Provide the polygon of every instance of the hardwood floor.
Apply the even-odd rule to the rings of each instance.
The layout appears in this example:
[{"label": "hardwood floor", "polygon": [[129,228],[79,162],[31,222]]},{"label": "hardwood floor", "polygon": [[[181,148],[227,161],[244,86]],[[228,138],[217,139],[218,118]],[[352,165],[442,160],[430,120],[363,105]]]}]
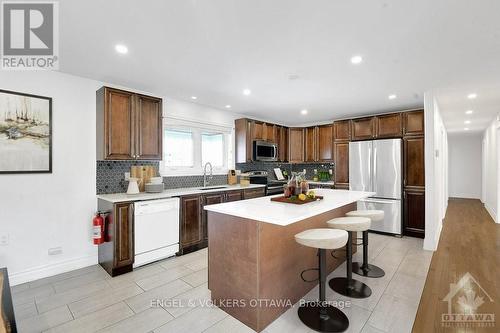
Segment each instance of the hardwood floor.
[{"label": "hardwood floor", "polygon": [[[495,224],[479,200],[457,199],[450,199],[438,247],[433,256],[416,317],[412,332],[500,332],[500,224]],[[477,314],[494,314],[496,321],[493,327],[459,326],[455,323],[450,327],[442,327],[442,314],[448,314],[448,304],[444,299],[450,291],[450,283],[457,283],[460,279],[467,282],[464,288],[460,288],[451,300],[452,313],[464,313],[464,307],[460,305],[458,301],[461,296],[466,296],[464,289],[471,288],[472,292],[469,292],[469,299],[478,299],[471,296],[482,297],[484,303],[472,311]],[[466,276],[467,272],[476,280],[477,284]],[[484,288],[482,292],[478,286]]]}]

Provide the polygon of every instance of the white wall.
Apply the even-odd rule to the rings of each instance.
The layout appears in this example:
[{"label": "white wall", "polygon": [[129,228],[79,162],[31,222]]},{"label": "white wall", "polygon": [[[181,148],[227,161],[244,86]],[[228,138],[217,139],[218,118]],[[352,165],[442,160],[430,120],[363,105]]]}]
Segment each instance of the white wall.
[{"label": "white wall", "polygon": [[[91,228],[90,222],[96,206],[95,191],[96,172],[95,153],[95,92],[100,86],[99,82],[48,71],[28,71],[24,72],[2,71],[0,78],[0,89],[53,97],[52,117],[53,125],[53,174],[0,175],[0,233],[9,235],[9,245],[0,247],[0,266],[7,266],[12,279],[13,284],[97,263],[97,250],[90,242]],[[63,255],[48,256],[48,249],[59,246],[63,247]]]},{"label": "white wall", "polygon": [[485,207],[492,217],[497,223],[500,223],[499,212],[499,203],[500,197],[498,193],[500,190],[500,170],[499,172],[500,165],[499,161],[500,155],[499,151],[500,149],[499,141],[500,122],[495,119],[483,134],[483,147],[484,151],[483,156],[483,195],[482,202],[484,203]]},{"label": "white wall", "polygon": [[479,132],[475,134],[457,134],[449,135],[448,139],[449,151],[449,197],[481,199],[482,175],[482,136]]},{"label": "white wall", "polygon": [[[9,234],[9,245],[0,247],[0,268],[7,265],[12,285],[83,267],[97,263],[97,248],[91,244],[91,220],[96,208],[96,173],[95,110],[96,102],[95,93],[104,83],[50,71],[2,71],[0,78],[0,89],[53,97],[53,174],[0,175],[0,235]],[[234,114],[164,97],[164,114],[181,118],[208,122],[225,126],[232,126],[234,118],[239,117]],[[48,248],[63,247],[63,253],[55,256],[48,256]]]},{"label": "white wall", "polygon": [[441,117],[438,103],[432,93],[426,93],[424,97],[425,119],[425,184],[426,188],[425,207],[425,229],[424,249],[436,251],[442,227],[442,221],[445,215],[448,201],[448,141],[447,132]]}]

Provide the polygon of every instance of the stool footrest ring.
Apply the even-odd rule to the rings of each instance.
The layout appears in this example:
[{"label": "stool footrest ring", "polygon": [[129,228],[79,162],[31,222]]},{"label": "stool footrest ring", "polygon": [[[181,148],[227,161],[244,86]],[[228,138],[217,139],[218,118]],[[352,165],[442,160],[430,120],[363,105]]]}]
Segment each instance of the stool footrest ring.
[{"label": "stool footrest ring", "polygon": [[307,272],[312,271],[318,271],[319,274],[319,268],[311,268],[309,269],[303,270],[300,275],[302,280],[305,282],[315,282],[319,280],[319,277],[315,279],[311,280],[309,280],[305,279],[303,275]]}]

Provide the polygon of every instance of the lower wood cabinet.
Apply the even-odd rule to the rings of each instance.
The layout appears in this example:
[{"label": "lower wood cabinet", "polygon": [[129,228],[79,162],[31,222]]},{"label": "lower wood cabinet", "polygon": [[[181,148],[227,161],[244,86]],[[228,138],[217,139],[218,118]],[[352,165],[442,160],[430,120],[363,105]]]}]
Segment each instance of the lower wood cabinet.
[{"label": "lower wood cabinet", "polygon": [[403,234],[407,236],[411,236],[415,237],[424,238],[425,234],[425,190],[423,189],[421,190],[404,190],[404,195],[403,230]]},{"label": "lower wood cabinet", "polygon": [[182,247],[190,247],[201,243],[204,239],[203,234],[204,230],[201,223],[202,217],[202,196],[198,195],[189,196],[181,197],[180,230],[180,242]]},{"label": "lower wood cabinet", "polygon": [[218,204],[218,203],[235,201],[260,197],[265,195],[265,187],[248,189],[228,191],[187,196],[181,197],[180,229],[181,237],[179,254],[184,254],[198,250],[207,247],[208,243],[207,212],[202,208],[206,205]]},{"label": "lower wood cabinet", "polygon": [[[225,201],[226,193],[213,193],[202,196],[202,206],[209,205],[217,204],[221,203]],[[207,213],[208,212],[203,209],[202,210],[202,220],[203,238],[203,242],[208,242],[208,238],[207,217]]]},{"label": "lower wood cabinet", "polygon": [[248,189],[244,190],[243,193],[243,199],[250,199],[265,196],[265,187],[259,187],[261,188]]},{"label": "lower wood cabinet", "polygon": [[134,250],[134,202],[125,202],[113,204],[103,200],[98,201],[98,211],[108,212],[105,218],[105,234],[108,241],[98,246],[98,254],[99,262],[104,269],[112,276],[118,275],[132,271],[133,267],[135,253]]}]

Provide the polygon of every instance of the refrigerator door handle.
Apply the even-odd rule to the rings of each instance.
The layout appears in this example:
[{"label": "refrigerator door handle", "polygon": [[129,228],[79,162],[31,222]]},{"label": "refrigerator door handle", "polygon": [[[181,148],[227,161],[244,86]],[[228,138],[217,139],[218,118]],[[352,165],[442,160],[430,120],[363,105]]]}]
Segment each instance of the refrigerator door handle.
[{"label": "refrigerator door handle", "polygon": [[372,170],[373,176],[371,177],[372,183],[372,192],[378,193],[377,192],[377,180],[376,182],[377,176],[377,145],[375,141],[373,144],[373,158],[371,159],[372,161]]}]

